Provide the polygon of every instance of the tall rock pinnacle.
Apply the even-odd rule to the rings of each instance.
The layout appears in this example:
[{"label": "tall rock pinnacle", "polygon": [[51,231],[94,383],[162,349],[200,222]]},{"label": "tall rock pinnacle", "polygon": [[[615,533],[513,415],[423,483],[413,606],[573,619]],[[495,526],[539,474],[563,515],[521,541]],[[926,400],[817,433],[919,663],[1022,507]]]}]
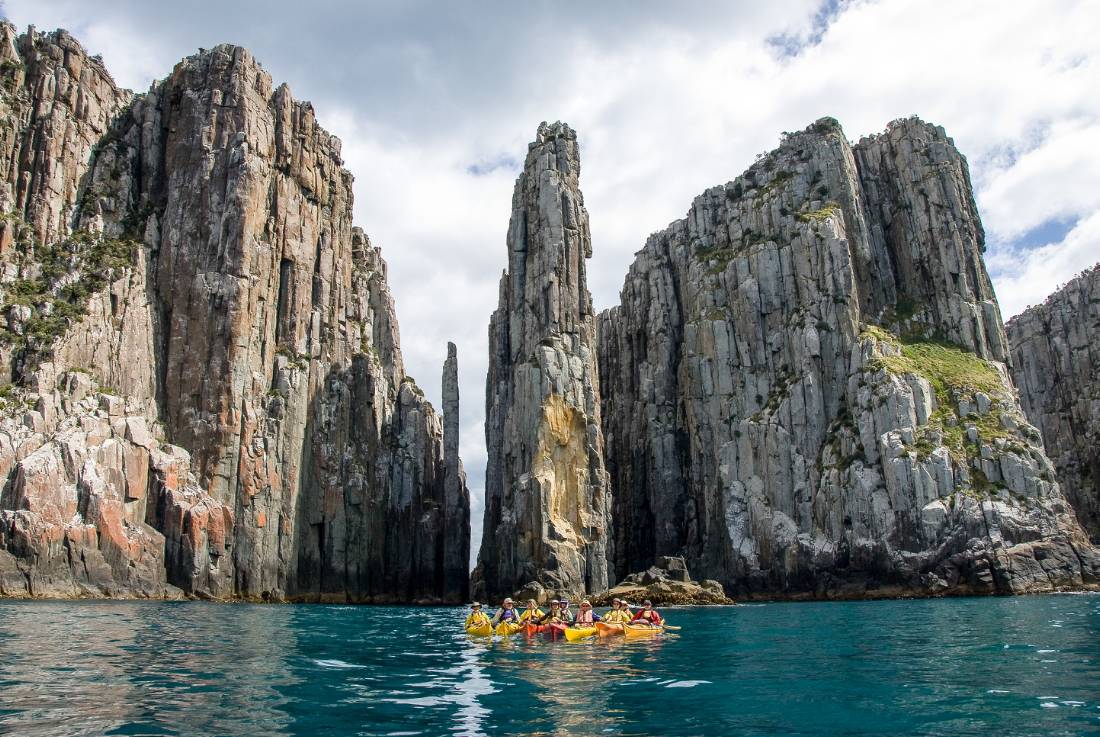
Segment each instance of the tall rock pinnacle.
[{"label": "tall rock pinnacle", "polygon": [[447,600],[464,600],[468,598],[469,528],[469,495],[466,483],[466,476],[459,453],[460,437],[460,418],[457,348],[453,342],[449,342],[442,378],[444,475],[444,517],[442,566],[443,588]]},{"label": "tall rock pinnacle", "polygon": [[603,590],[608,582],[610,515],[609,481],[604,465],[596,365],[594,316],[585,276],[585,259],[592,255],[588,218],[579,187],[579,152],[575,132],[563,123],[541,124],[515,188],[507,240],[509,265],[500,282],[500,300],[489,327],[490,353],[486,403],[486,436],[488,456],[484,534],[476,577],[488,596],[507,594],[530,582],[564,591]]}]

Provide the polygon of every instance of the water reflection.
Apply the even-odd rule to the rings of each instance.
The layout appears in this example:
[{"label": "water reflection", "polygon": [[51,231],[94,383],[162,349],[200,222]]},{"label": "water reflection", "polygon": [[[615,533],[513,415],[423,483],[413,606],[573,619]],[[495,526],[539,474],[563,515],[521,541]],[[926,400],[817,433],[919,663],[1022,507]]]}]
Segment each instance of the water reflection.
[{"label": "water reflection", "polygon": [[[619,733],[632,719],[631,711],[619,705],[619,695],[634,686],[658,680],[660,654],[667,638],[628,640],[622,637],[598,638],[579,643],[518,636],[506,640],[482,641],[478,645],[485,670],[492,674],[493,691],[482,692],[482,701],[489,707],[495,731],[522,733],[531,735]],[[524,702],[524,711],[508,709],[501,701]]]},{"label": "water reflection", "polygon": [[243,718],[249,729],[273,735],[285,734],[291,718],[281,709],[285,702],[280,690],[293,680],[286,668],[283,648],[294,648],[295,634],[273,610],[256,607],[234,607],[235,619],[227,628],[224,618],[208,616],[213,606],[190,604],[82,602],[53,603],[33,602],[0,609],[0,692],[4,693],[0,714],[0,733],[45,737],[57,735],[141,734],[240,734]]}]

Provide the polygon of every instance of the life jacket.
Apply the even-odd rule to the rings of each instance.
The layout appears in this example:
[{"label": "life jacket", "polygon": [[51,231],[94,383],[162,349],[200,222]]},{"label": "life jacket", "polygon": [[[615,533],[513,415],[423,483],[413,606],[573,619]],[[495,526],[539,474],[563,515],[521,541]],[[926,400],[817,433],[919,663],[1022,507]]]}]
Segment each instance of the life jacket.
[{"label": "life jacket", "polygon": [[569,624],[574,621],[572,614],[564,610],[560,610],[556,611],[552,611],[547,615],[547,621],[551,623],[564,624]]},{"label": "life jacket", "polygon": [[519,616],[519,622],[536,621],[542,618],[544,614],[540,609],[536,608],[534,609],[527,609]]},{"label": "life jacket", "polygon": [[583,624],[592,624],[596,619],[593,611],[590,609],[586,611],[581,610],[574,619],[574,623]]},{"label": "life jacket", "polygon": [[478,611],[470,614],[466,619],[465,626],[468,627],[476,625],[482,625],[490,623],[488,616],[482,611]]},{"label": "life jacket", "polygon": [[642,609],[634,617],[640,619],[656,624],[661,621],[661,617],[655,609],[648,610]]},{"label": "life jacket", "polygon": [[619,610],[612,609],[603,616],[603,621],[610,623],[625,623],[630,621],[631,617],[629,613],[621,609]]},{"label": "life jacket", "polygon": [[495,617],[501,621],[510,621],[518,619],[519,616],[515,608],[509,609],[502,608]]}]

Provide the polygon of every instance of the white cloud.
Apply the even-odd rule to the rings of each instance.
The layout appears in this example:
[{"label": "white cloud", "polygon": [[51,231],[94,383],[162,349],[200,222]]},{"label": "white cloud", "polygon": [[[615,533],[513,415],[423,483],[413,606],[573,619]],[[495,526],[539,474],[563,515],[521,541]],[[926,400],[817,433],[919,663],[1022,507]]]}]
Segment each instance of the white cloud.
[{"label": "white cloud", "polygon": [[1100,120],[1070,119],[1053,123],[1040,143],[1007,166],[984,172],[982,178],[985,185],[980,191],[980,205],[991,236],[997,241],[1007,242],[1051,220],[1070,220],[1100,208]]},{"label": "white cloud", "polygon": [[[435,401],[446,339],[459,344],[464,457],[474,493],[480,495],[485,461],[482,432],[487,320],[496,303],[514,171],[507,164],[476,177],[469,166],[523,158],[539,120],[566,119],[582,137],[582,185],[592,222],[594,253],[588,279],[598,307],[613,305],[632,256],[648,235],[686,212],[695,194],[738,175],[758,152],[774,147],[781,131],[802,128],[823,114],[837,117],[852,137],[881,130],[887,121],[914,113],[944,126],[968,157],[990,240],[988,259],[1007,317],[1097,258],[1095,216],[1100,207],[1100,95],[1100,15],[1092,2],[1005,3],[998,0],[914,0],[844,3],[816,42],[785,58],[768,39],[783,34],[809,40],[820,3],[809,0],[763,3],[610,3],[503,4],[478,16],[452,4],[315,2],[308,21],[324,27],[315,34],[293,10],[259,12],[253,3],[221,4],[206,14],[189,5],[121,1],[102,8],[77,0],[7,0],[4,10],[18,23],[67,26],[103,55],[122,83],[142,88],[149,77],[166,75],[179,56],[224,40],[248,45],[277,80],[287,79],[298,97],[314,100],[320,122],[344,139],[347,164],[356,176],[356,219],[384,249],[399,313],[407,367]],[[1077,224],[1062,241],[1029,253],[1020,237],[1054,219]]]}]

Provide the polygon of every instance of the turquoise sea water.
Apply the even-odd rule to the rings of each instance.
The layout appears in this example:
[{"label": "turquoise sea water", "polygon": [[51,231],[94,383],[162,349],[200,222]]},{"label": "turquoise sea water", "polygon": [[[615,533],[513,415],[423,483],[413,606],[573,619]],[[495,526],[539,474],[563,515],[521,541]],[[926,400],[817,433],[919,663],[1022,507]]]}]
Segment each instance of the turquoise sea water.
[{"label": "turquoise sea water", "polygon": [[665,611],[682,632],[657,641],[604,640],[582,644],[524,640],[475,642],[460,632],[461,610],[394,607],[216,605],[203,603],[0,602],[0,735],[433,735],[440,734],[699,735],[1100,735],[1100,595],[1039,597],[837,603],[787,603]]}]

